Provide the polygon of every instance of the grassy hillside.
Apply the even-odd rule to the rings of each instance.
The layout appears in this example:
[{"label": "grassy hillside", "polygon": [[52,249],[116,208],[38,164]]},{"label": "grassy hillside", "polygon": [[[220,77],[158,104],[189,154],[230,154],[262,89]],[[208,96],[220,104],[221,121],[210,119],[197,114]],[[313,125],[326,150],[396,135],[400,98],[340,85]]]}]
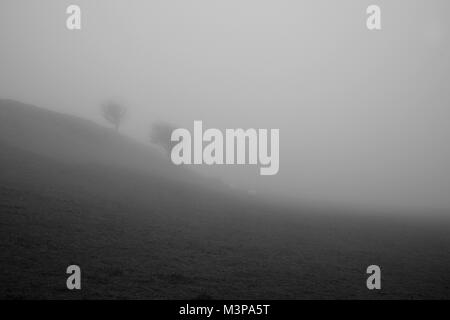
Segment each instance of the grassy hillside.
[{"label": "grassy hillside", "polygon": [[[357,214],[341,210],[328,211],[284,206],[259,199],[248,199],[171,165],[154,150],[87,121],[47,111],[15,102],[2,100],[0,106],[0,298],[81,298],[194,299],[199,297],[256,299],[307,298],[450,298],[450,244],[449,223],[438,217],[426,219]],[[367,291],[365,268],[371,264],[379,264],[382,269],[383,289],[379,292]],[[65,286],[65,268],[71,264],[79,264],[82,270],[82,291],[68,291]]]},{"label": "grassy hillside", "polygon": [[171,164],[165,156],[155,148],[150,145],[143,145],[109,128],[100,126],[87,120],[43,109],[11,100],[0,100],[0,142],[11,146],[66,163],[77,164],[96,164],[104,166],[115,166],[124,169],[136,170],[144,173],[157,174],[168,179],[183,180],[201,184],[201,178],[192,174],[187,170],[181,169]]}]

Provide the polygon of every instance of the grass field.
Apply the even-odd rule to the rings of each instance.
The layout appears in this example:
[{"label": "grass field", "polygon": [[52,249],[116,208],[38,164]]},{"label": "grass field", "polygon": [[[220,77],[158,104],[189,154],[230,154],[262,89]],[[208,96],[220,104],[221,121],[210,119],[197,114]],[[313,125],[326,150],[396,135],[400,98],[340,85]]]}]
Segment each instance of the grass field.
[{"label": "grass field", "polygon": [[[155,155],[149,155],[123,138],[108,135],[106,130],[84,122],[8,101],[1,101],[0,146],[0,298],[13,299],[199,299],[258,299],[361,298],[368,299],[391,298],[450,298],[450,222],[444,216],[431,212],[420,215],[371,213],[351,210],[289,205],[269,200],[239,195],[221,185],[212,186],[210,181],[190,180],[175,170],[171,177],[166,174],[170,169]],[[369,291],[366,287],[366,267],[373,263],[382,268],[382,291]],[[72,264],[80,265],[82,272],[82,291],[66,290],[66,267]],[[151,171],[142,168],[141,156],[153,159]],[[114,162],[107,162],[116,151],[121,154],[127,149],[128,155]],[[133,165],[126,166],[119,161],[134,159]],[[102,143],[103,149],[90,146],[94,136],[95,144]],[[75,158],[63,148],[79,154]],[[83,132],[85,136],[73,137],[77,132]],[[78,125],[87,127],[77,131]]]}]

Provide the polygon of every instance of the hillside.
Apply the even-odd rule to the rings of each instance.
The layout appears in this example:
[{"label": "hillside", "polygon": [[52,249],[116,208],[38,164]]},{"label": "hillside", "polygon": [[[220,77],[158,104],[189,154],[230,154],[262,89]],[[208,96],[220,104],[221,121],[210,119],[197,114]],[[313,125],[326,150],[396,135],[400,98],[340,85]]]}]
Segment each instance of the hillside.
[{"label": "hillside", "polygon": [[90,121],[25,104],[16,101],[0,99],[0,143],[15,147],[19,149],[69,164],[95,164],[105,166],[112,166],[137,171],[144,173],[162,176],[166,179],[184,180],[190,183],[204,183],[201,178],[185,169],[175,166],[156,148],[150,145],[143,145],[109,128],[100,126]]},{"label": "hillside", "polygon": [[[450,296],[450,265],[448,223],[440,221],[425,223],[419,219],[405,219],[385,216],[355,215],[344,210],[327,211],[283,206],[258,199],[246,199],[190,172],[173,166],[153,149],[85,120],[63,115],[12,101],[0,100],[0,259],[0,298],[77,299],[81,298],[194,299],[199,297],[252,299],[311,298],[442,298]],[[365,267],[375,263],[382,266],[384,286],[382,292],[369,292],[365,286]],[[81,265],[83,277],[81,291],[67,291],[65,268],[71,264]]]}]

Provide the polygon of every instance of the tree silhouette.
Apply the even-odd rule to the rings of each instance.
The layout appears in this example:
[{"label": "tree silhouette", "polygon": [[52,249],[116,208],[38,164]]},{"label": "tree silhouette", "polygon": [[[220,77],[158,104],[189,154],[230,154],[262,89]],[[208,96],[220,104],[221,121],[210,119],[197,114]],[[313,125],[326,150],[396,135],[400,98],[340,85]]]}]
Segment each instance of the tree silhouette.
[{"label": "tree silhouette", "polygon": [[106,120],[113,125],[116,130],[118,131],[120,126],[123,121],[126,114],[126,108],[119,104],[115,102],[108,102],[101,105],[101,111],[102,115],[105,119]]},{"label": "tree silhouette", "polygon": [[154,144],[159,146],[169,155],[174,144],[171,140],[171,136],[172,132],[176,129],[175,127],[167,123],[163,122],[158,122],[160,123],[155,123],[152,127],[150,134],[150,141]]}]

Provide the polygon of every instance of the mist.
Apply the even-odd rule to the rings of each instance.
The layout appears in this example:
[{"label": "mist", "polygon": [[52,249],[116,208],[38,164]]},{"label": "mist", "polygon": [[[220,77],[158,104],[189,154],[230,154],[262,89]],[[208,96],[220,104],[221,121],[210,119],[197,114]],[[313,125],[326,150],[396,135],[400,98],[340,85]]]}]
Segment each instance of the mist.
[{"label": "mist", "polygon": [[120,132],[148,144],[151,124],[162,120],[192,130],[194,120],[201,120],[206,128],[280,128],[280,170],[276,176],[259,176],[257,166],[216,166],[195,168],[203,174],[218,177],[230,185],[247,192],[321,203],[334,202],[352,205],[392,207],[450,209],[450,177],[450,94],[448,88],[450,71],[449,24],[446,15],[450,7],[447,1],[433,1],[434,6],[426,6],[429,1],[376,1],[382,9],[382,31],[369,33],[365,25],[365,10],[372,1],[279,1],[257,0],[127,1],[116,0],[76,1],[82,10],[82,29],[73,33],[65,28],[66,8],[72,1],[41,1],[3,0],[0,5],[0,97],[14,99],[85,118],[105,125],[98,108],[105,99],[116,99],[128,107],[128,118]]}]

